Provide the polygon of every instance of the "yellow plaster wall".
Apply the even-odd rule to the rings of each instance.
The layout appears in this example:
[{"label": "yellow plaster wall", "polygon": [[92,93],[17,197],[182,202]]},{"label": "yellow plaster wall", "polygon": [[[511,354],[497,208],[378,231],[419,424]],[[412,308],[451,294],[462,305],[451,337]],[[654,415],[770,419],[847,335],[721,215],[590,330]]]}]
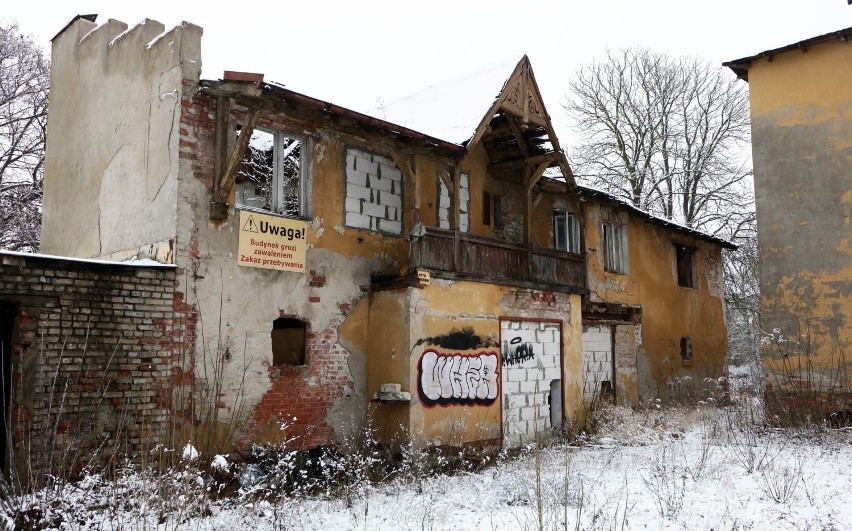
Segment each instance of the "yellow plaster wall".
[{"label": "yellow plaster wall", "polygon": [[[839,372],[852,368],[848,355],[852,342],[852,178],[852,45],[836,38],[807,48],[805,52],[794,50],[755,60],[749,70],[749,84],[761,268],[762,326],[775,337],[765,346],[769,385],[798,385],[811,381],[836,380]],[[782,355],[789,361],[785,370]],[[801,371],[795,367],[812,367]]]},{"label": "yellow plaster wall", "polygon": [[[570,420],[578,409],[582,393],[582,351],[581,296],[567,295],[571,308],[565,314],[554,311],[538,311],[529,307],[513,307],[518,289],[505,286],[471,282],[454,282],[434,279],[429,286],[421,289],[411,288],[409,292],[410,338],[411,346],[409,372],[412,392],[411,417],[411,437],[425,444],[459,444],[463,442],[489,440],[498,441],[501,436],[501,412],[502,391],[492,405],[479,405],[425,406],[417,395],[418,365],[423,352],[430,349],[447,354],[478,354],[482,352],[499,354],[500,318],[531,319],[557,319],[562,321],[563,345],[563,411]],[[468,350],[448,350],[422,342],[426,338],[444,335],[470,327],[481,340],[480,347]]]},{"label": "yellow plaster wall", "polygon": [[[668,379],[681,376],[690,376],[699,383],[705,376],[718,377],[724,374],[727,346],[726,328],[724,319],[721,250],[719,246],[681,235],[621,211],[619,218],[628,223],[628,273],[623,275],[605,271],[601,224],[605,208],[590,202],[586,206],[586,240],[588,252],[588,275],[592,299],[642,307],[642,342],[637,346],[638,382],[623,381],[619,383],[620,391],[632,396],[636,391],[631,385],[638,384],[639,395],[654,395],[665,392]],[[695,247],[696,289],[678,286],[674,241]],[[691,337],[694,357],[691,362],[682,361],[680,354],[680,337]]]}]

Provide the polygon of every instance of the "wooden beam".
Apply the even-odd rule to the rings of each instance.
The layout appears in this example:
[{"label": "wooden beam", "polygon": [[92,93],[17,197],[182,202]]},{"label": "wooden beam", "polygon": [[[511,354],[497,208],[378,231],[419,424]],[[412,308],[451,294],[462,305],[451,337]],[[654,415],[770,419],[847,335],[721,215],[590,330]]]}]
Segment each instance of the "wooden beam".
[{"label": "wooden beam", "polygon": [[530,154],[528,146],[515,117],[507,114],[507,118],[511,131],[515,138],[522,153],[525,158],[529,158]]},{"label": "wooden beam", "polygon": [[222,174],[218,176],[212,203],[226,204],[235,183],[237,172],[248,147],[250,139],[259,120],[261,112],[259,109],[250,109],[246,117],[236,143],[228,159]]},{"label": "wooden beam", "polygon": [[528,164],[535,165],[543,162],[547,162],[550,165],[556,162],[563,156],[561,152],[551,152],[521,159],[517,159],[490,164],[489,170],[494,173],[498,173],[507,170],[518,169]]},{"label": "wooden beam", "polygon": [[[224,96],[218,96],[217,101],[215,115],[215,119],[214,176],[222,175],[228,156],[230,106],[231,98]],[[213,179],[213,201],[211,199],[209,215],[210,219],[217,221],[223,221],[227,218],[228,204],[224,201],[218,201],[215,199],[222,195],[219,191],[220,184],[218,179]]]},{"label": "wooden beam", "polygon": [[539,191],[535,191],[533,194],[532,204],[532,208],[535,209],[539,204],[544,195],[543,193]]},{"label": "wooden beam", "polygon": [[[525,243],[532,245],[532,213],[537,203],[533,201],[532,194],[532,188],[544,172],[549,166],[550,162],[546,161],[540,163],[528,176],[525,180],[524,187],[524,229]],[[528,165],[526,171],[533,167]]]},{"label": "wooden beam", "polygon": [[438,174],[441,179],[446,187],[451,197],[455,195],[455,183],[453,179],[445,168],[438,168]]},{"label": "wooden beam", "polygon": [[411,167],[399,151],[395,149],[388,150],[395,163],[402,173],[405,178],[412,185],[414,189],[412,209],[412,226],[420,221],[421,195],[421,182],[419,177]]},{"label": "wooden beam", "polygon": [[528,196],[532,192],[532,188],[550,165],[550,162],[545,161],[540,163],[536,168],[528,177],[525,182],[525,190]]}]

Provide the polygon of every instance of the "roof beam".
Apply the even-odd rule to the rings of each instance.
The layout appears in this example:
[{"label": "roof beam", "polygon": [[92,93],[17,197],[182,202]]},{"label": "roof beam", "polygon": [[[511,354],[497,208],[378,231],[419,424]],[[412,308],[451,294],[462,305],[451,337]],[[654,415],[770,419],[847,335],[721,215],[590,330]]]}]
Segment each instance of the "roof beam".
[{"label": "roof beam", "polygon": [[245,155],[251,137],[260,117],[261,111],[257,109],[250,109],[246,116],[239,136],[235,145],[228,158],[224,171],[221,176],[217,176],[217,181],[211,202],[210,210],[211,218],[222,222],[227,216],[227,206],[225,212],[225,218],[219,219],[212,217],[221,211],[221,205],[227,203],[234,185],[238,169]]}]

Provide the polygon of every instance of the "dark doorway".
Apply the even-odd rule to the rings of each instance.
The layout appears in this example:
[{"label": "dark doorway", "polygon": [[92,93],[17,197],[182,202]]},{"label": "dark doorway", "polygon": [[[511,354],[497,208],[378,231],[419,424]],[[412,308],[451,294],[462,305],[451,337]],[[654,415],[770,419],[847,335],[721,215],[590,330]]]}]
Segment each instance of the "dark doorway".
[{"label": "dark doorway", "polygon": [[0,464],[4,473],[8,472],[7,468],[9,444],[10,444],[9,436],[11,432],[10,406],[11,396],[11,383],[12,340],[16,311],[16,306],[8,302],[0,301],[0,388],[0,396],[2,396],[2,404],[0,404],[0,449]]}]

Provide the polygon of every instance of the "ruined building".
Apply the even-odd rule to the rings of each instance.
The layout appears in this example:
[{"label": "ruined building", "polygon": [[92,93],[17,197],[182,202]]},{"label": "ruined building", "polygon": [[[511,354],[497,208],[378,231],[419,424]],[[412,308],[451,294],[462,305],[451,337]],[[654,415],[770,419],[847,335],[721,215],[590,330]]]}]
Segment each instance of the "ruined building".
[{"label": "ruined building", "polygon": [[[663,395],[674,376],[715,377],[723,374],[726,354],[721,255],[725,242],[653,217],[603,193],[576,186],[526,56],[507,70],[482,74],[494,78],[478,101],[451,102],[473,93],[445,85],[449,107],[415,101],[416,114],[390,103],[383,120],[296,92],[256,74],[226,71],[221,80],[201,80],[200,28],[187,23],[168,31],[151,19],[133,28],[112,19],[101,25],[80,16],[53,39],[42,253],[77,258],[72,269],[96,269],[108,278],[92,280],[91,301],[122,311],[113,339],[124,341],[109,372],[111,401],[95,403],[91,431],[107,437],[120,427],[115,419],[143,419],[124,429],[203,434],[234,444],[282,442],[296,449],[336,444],[371,422],[384,442],[411,440],[420,445],[477,444],[494,448],[518,446],[541,432],[560,431],[581,413],[584,399],[607,399],[627,405]],[[44,411],[56,351],[39,351],[37,338],[46,324],[36,319],[26,346],[20,342],[24,325],[15,320],[17,375],[36,381],[26,414]],[[11,316],[39,312],[63,319],[62,296],[48,310],[1,289]],[[4,261],[17,264],[10,286],[38,282],[37,259],[11,254]],[[123,289],[118,275],[156,277],[156,285]],[[172,307],[144,313],[153,293]],[[84,360],[84,342],[75,340],[65,354]],[[107,326],[98,309],[88,320],[71,321]],[[58,344],[64,330],[58,325],[47,330]],[[42,257],[57,268],[63,259]]]},{"label": "ruined building", "polygon": [[852,340],[852,166],[852,47],[852,27],[724,63],[749,84],[760,262],[762,327],[767,334],[766,355],[768,386],[845,393],[846,403],[831,406],[852,410],[849,394],[850,347]]}]

